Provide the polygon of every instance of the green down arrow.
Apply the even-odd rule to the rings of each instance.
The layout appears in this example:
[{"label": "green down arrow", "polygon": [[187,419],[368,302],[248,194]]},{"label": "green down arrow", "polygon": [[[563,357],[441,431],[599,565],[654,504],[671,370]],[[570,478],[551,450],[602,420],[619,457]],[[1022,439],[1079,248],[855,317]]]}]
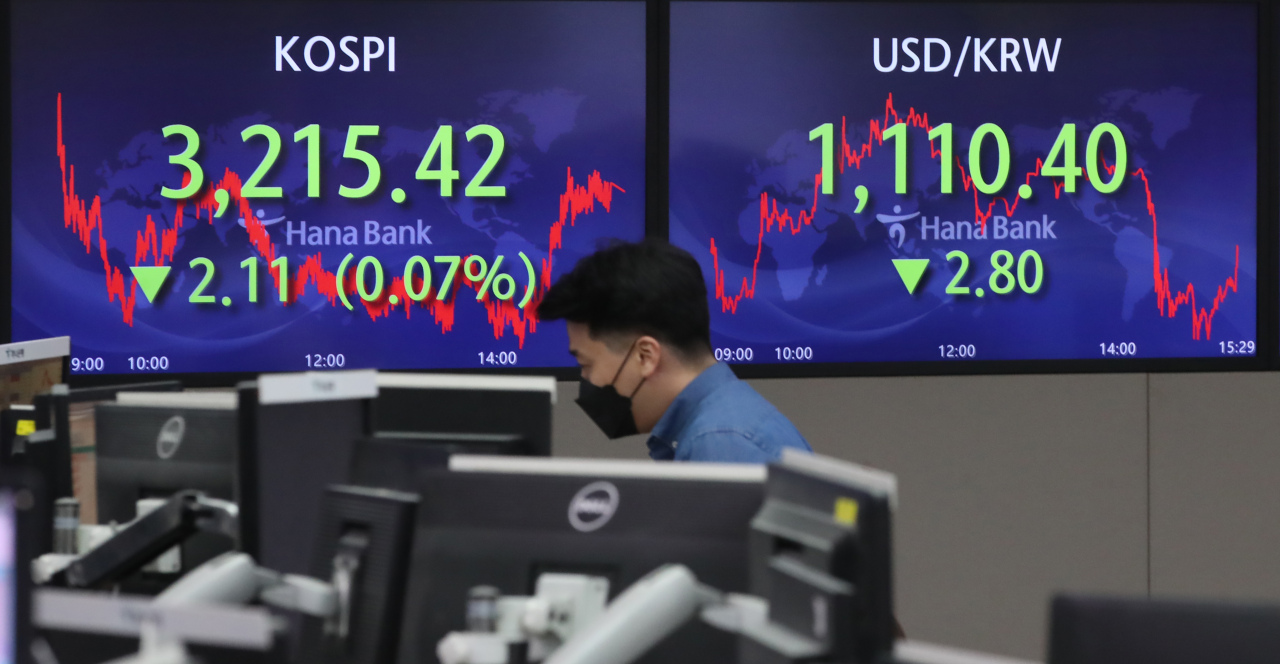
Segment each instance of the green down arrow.
[{"label": "green down arrow", "polygon": [[909,294],[913,294],[929,264],[929,259],[893,259],[893,263]]},{"label": "green down arrow", "polygon": [[130,268],[135,279],[142,289],[149,302],[153,302],[158,292],[165,282],[172,266],[136,266]]}]

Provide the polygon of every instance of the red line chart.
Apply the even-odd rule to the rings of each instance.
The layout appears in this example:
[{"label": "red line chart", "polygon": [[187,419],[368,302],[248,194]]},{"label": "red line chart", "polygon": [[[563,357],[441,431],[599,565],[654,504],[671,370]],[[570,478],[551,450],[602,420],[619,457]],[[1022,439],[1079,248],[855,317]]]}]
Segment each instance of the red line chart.
[{"label": "red line chart", "polygon": [[[1145,192],[1146,208],[1152,223],[1153,268],[1157,306],[1161,316],[1173,318],[1183,304],[1191,307],[1191,333],[1194,340],[1208,339],[1211,334],[1213,317],[1229,293],[1237,291],[1239,280],[1239,245],[1235,249],[1235,265],[1232,275],[1218,285],[1211,306],[1198,308],[1194,284],[1188,283],[1185,289],[1177,290],[1172,286],[1168,269],[1162,267],[1159,245],[1158,218],[1147,174],[1142,167],[1127,174],[1141,183]],[[799,234],[804,227],[811,225],[817,211],[822,176],[820,172],[814,176],[813,204],[807,209],[798,209],[794,215],[766,192],[760,194],[759,233],[750,277],[744,277],[736,293],[729,294],[724,271],[720,267],[720,254],[714,238],[710,239],[715,296],[720,303],[722,312],[735,313],[743,300],[755,297],[760,262],[766,234],[773,232]],[[927,113],[920,113],[912,106],[904,117],[896,110],[891,93],[886,100],[883,118],[874,118],[869,121],[866,141],[854,145],[848,141],[848,118],[842,116],[838,168],[841,175],[848,166],[857,169],[884,143],[884,130],[901,122],[927,132],[933,129]],[[1003,207],[1005,216],[1010,216],[1017,210],[1019,197],[991,197],[984,205],[970,175],[959,158],[955,158],[963,190],[972,194],[974,207],[974,219],[983,229],[999,205]],[[1034,178],[1047,178],[1052,185],[1055,199],[1060,198],[1064,185],[1060,180],[1041,175],[1043,160],[1037,158],[1035,168],[1025,174],[1023,182],[1030,185]],[[933,159],[940,158],[941,150],[930,140],[930,154]],[[1108,174],[1114,173],[1115,167],[1103,162]]]},{"label": "red line chart", "polygon": [[[615,192],[626,193],[622,186],[606,180],[595,170],[579,185],[570,169],[566,169],[565,191],[559,197],[559,217],[548,231],[547,257],[542,259],[535,297],[523,311],[516,303],[485,296],[478,302],[484,306],[496,340],[502,338],[509,327],[522,348],[527,334],[537,331],[536,305],[552,282],[552,267],[555,250],[563,248],[563,236],[566,224],[573,228],[579,216],[596,212],[597,204],[609,213]],[[187,218],[187,207],[191,208],[192,223],[198,223],[203,215],[211,225],[218,206],[214,193],[220,189],[229,192],[231,209],[244,219],[252,250],[269,264],[279,256],[279,249],[247,199],[242,196],[243,180],[239,174],[227,168],[219,180],[191,198],[176,202],[172,225],[160,228],[151,215],[146,215],[143,230],[136,232],[134,264],[139,265],[148,260],[157,267],[172,261]],[[64,228],[73,229],[89,254],[93,245],[93,232],[97,232],[96,244],[103,263],[108,301],[119,301],[123,322],[132,327],[136,300],[137,282],[130,277],[128,284],[120,268],[110,265],[100,197],[87,200],[76,193],[75,166],[68,163],[63,127],[62,94],[57,95],[57,152],[62,173],[63,214]],[[410,319],[414,308],[426,308],[443,334],[453,329],[458,290],[465,286],[479,292],[482,282],[468,280],[460,270],[448,296],[442,300],[432,294],[416,304],[407,294],[402,277],[394,277],[379,299],[369,302],[359,300],[372,320],[390,316],[396,307],[402,308],[405,318]],[[340,306],[335,274],[324,267],[321,251],[307,256],[290,279],[289,301],[291,305],[311,287],[327,298],[331,306]],[[354,270],[345,274],[341,290],[348,294],[357,293]],[[267,270],[279,291],[280,276],[277,270]],[[415,276],[414,291],[422,291],[422,279]],[[390,304],[390,295],[396,295],[397,305]],[[183,186],[189,181],[189,174],[184,177]]]}]

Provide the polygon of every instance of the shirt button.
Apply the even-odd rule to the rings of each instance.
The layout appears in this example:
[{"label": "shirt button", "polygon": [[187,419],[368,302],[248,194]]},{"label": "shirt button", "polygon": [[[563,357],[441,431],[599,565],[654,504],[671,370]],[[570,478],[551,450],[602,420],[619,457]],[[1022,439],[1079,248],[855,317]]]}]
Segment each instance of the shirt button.
[{"label": "shirt button", "polygon": [[678,441],[674,441],[671,443],[671,447],[674,449],[678,447]]}]

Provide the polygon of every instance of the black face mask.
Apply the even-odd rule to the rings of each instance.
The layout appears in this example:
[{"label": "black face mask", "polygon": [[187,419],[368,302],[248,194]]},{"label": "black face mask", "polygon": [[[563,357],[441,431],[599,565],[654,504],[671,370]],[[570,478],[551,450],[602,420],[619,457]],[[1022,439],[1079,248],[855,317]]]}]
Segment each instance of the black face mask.
[{"label": "black face mask", "polygon": [[610,440],[636,434],[638,430],[631,407],[634,395],[644,383],[644,378],[629,397],[620,395],[614,386],[634,348],[633,344],[610,384],[603,387],[596,386],[585,378],[580,378],[580,392],[576,402]]}]

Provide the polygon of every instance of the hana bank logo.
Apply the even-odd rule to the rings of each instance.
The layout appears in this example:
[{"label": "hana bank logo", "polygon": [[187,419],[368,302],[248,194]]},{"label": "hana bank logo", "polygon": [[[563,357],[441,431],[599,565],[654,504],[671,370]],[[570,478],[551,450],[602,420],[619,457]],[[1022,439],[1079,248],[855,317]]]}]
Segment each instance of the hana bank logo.
[{"label": "hana bank logo", "polygon": [[606,481],[599,481],[587,485],[577,492],[571,501],[568,510],[569,523],[577,530],[584,533],[598,530],[609,522],[616,511],[619,503],[619,492],[615,485]]},{"label": "hana bank logo", "polygon": [[895,205],[893,209],[895,215],[876,214],[876,220],[889,227],[889,233],[891,238],[896,238],[897,242],[896,246],[900,248],[905,240],[906,234],[904,223],[920,215],[919,211],[909,214],[901,215],[901,205]]},{"label": "hana bank logo", "polygon": [[[276,224],[286,219],[284,215],[271,219],[265,219],[265,210],[260,209],[256,211],[256,215],[264,227]],[[247,228],[245,218],[242,217],[238,219],[238,225],[243,228]]]}]

